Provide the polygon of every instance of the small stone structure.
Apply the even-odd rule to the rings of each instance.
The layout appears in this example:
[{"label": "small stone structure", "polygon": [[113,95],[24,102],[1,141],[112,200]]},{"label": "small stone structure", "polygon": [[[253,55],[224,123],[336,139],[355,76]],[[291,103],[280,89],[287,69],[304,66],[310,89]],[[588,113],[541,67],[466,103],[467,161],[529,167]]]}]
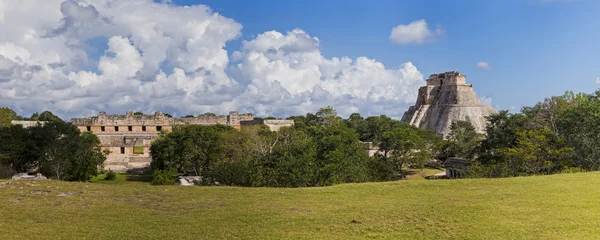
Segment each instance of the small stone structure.
[{"label": "small stone structure", "polygon": [[241,126],[260,125],[264,125],[268,126],[271,131],[278,131],[283,127],[289,127],[294,125],[294,121],[292,120],[285,120],[265,119],[266,120],[257,119],[257,120],[241,122]]},{"label": "small stone structure", "polygon": [[448,158],[444,163],[446,171],[446,177],[452,179],[464,177],[467,170],[467,168],[470,164],[470,161],[466,159],[462,158],[457,158],[453,157],[455,158]]},{"label": "small stone structure", "polygon": [[428,129],[434,131],[439,135],[445,137],[450,133],[450,126],[453,121],[461,120],[470,122],[478,133],[484,133],[487,121],[485,117],[496,112],[490,105],[481,103],[471,85],[466,83],[466,76],[457,71],[437,74],[432,74],[427,81],[427,85],[420,88],[418,92],[418,97],[415,105],[410,107],[404,114],[402,120],[408,122],[417,127]]},{"label": "small stone structure", "polygon": [[12,176],[12,180],[47,180],[47,178],[40,173],[38,173],[35,175],[30,175],[27,173],[19,173]]},{"label": "small stone structure", "polygon": [[294,121],[288,120],[264,120],[264,122],[255,123],[253,114],[249,113],[243,114],[233,111],[227,115],[217,116],[207,116],[176,118],[167,116],[160,112],[157,112],[153,115],[136,115],[131,111],[124,115],[108,115],[104,112],[100,112],[98,116],[87,117],[83,118],[74,118],[70,121],[78,127],[81,132],[92,132],[97,135],[100,141],[102,148],[111,151],[104,164],[106,170],[112,170],[116,172],[141,172],[149,170],[151,161],[150,152],[150,146],[153,140],[157,138],[161,132],[171,132],[174,125],[227,125],[239,130],[243,125],[264,124],[270,127],[271,130],[276,131],[283,126],[292,126]]},{"label": "small stone structure", "polygon": [[193,186],[202,179],[198,176],[178,176],[178,177],[175,182],[174,185],[187,186]]},{"label": "small stone structure", "polygon": [[18,120],[14,120],[10,122],[12,123],[10,124],[15,125],[20,125],[25,128],[27,128],[37,126],[42,126],[47,122],[43,121],[30,121]]}]

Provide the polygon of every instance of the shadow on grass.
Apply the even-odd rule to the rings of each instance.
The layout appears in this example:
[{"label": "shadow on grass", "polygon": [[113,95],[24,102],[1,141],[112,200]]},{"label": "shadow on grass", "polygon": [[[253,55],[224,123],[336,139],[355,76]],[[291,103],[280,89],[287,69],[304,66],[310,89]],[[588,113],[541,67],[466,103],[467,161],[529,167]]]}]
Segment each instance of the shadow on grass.
[{"label": "shadow on grass", "polygon": [[143,182],[151,182],[152,180],[152,175],[150,174],[142,174],[126,173],[128,174],[123,174],[125,177],[126,181]]},{"label": "shadow on grass", "polygon": [[90,179],[90,182],[94,183],[107,184],[125,184],[129,183],[138,182],[150,183],[152,179],[152,175],[151,174],[139,173],[117,173],[117,178],[114,180],[105,180],[106,174],[100,174],[97,176]]}]

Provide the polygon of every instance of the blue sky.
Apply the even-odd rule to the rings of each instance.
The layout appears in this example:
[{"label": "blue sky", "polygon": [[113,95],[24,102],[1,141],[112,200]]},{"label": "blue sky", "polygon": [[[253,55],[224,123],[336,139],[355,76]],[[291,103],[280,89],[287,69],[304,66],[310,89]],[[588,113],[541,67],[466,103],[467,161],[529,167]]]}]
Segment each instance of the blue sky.
[{"label": "blue sky", "polygon": [[226,114],[230,111],[251,112],[258,116],[284,117],[315,112],[321,107],[334,106],[343,118],[356,111],[366,116],[384,114],[398,119],[416,99],[418,89],[430,74],[458,70],[465,74],[480,98],[488,100],[496,110],[518,111],[522,106],[529,106],[549,96],[562,94],[567,90],[591,93],[600,87],[600,0],[493,0],[421,1],[379,0],[375,1],[309,0],[207,0],[20,0],[4,2],[0,9],[0,106],[10,107],[23,116],[49,110],[64,118],[97,115],[100,111],[122,114],[127,111],[164,112],[177,116],[207,112]]},{"label": "blue sky", "polygon": [[[241,38],[227,44],[231,52],[240,47],[240,40],[250,39],[263,32],[273,30],[284,32],[299,27],[311,35],[319,38],[321,51],[325,57],[346,56],[353,58],[364,56],[375,59],[392,68],[406,62],[412,62],[423,75],[458,69],[466,75],[468,82],[473,83],[478,95],[492,97],[492,104],[502,109],[534,104],[547,96],[560,95],[569,89],[578,92],[592,92],[600,86],[595,80],[600,76],[600,1],[587,0],[565,1],[510,0],[496,1],[407,1],[389,0],[367,1],[319,0],[285,1],[265,0],[257,1],[216,0],[212,1],[174,0],[174,4],[182,5],[205,4],[224,16],[235,19],[243,25]],[[393,45],[388,38],[393,27],[399,24],[405,24],[424,18],[431,27],[438,25],[444,30],[444,35],[433,42],[420,45]],[[487,61],[492,67],[491,71],[475,67],[478,61]]]}]

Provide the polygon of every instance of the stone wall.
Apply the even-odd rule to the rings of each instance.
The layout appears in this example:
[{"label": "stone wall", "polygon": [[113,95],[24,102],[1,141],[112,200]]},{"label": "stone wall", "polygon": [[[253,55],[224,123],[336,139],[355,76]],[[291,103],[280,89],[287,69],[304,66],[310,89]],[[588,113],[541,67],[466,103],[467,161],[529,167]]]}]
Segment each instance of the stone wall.
[{"label": "stone wall", "polygon": [[271,131],[279,131],[281,127],[289,127],[294,125],[294,121],[292,120],[263,120],[263,124],[269,127]]},{"label": "stone wall", "polygon": [[268,126],[271,131],[278,131],[283,127],[289,127],[294,125],[294,121],[292,120],[282,120],[268,119],[264,120],[262,119],[258,119],[260,120],[245,121],[241,121],[241,126],[263,125],[264,125]]},{"label": "stone wall", "polygon": [[43,126],[45,123],[45,121],[26,121],[14,120],[10,122],[12,123],[10,124],[15,125],[20,125],[25,128],[27,128],[37,126]]}]

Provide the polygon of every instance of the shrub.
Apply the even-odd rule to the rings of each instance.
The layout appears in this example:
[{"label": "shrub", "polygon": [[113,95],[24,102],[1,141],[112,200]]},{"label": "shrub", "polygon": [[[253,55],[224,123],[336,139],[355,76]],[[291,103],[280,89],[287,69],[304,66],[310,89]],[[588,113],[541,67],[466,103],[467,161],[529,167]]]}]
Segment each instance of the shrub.
[{"label": "shrub", "polygon": [[104,180],[111,181],[113,181],[117,179],[117,174],[111,170],[110,169],[106,175]]},{"label": "shrub", "polygon": [[171,170],[154,170],[152,176],[152,180],[151,184],[154,185],[173,185],[176,179],[176,176],[177,172],[173,169],[169,169]]},{"label": "shrub", "polygon": [[10,179],[15,172],[13,170],[10,166],[7,166],[0,164],[0,179]]},{"label": "shrub", "polygon": [[563,171],[562,169],[561,173],[576,173],[583,172],[583,170],[581,168],[577,167],[572,167],[564,166]]}]

